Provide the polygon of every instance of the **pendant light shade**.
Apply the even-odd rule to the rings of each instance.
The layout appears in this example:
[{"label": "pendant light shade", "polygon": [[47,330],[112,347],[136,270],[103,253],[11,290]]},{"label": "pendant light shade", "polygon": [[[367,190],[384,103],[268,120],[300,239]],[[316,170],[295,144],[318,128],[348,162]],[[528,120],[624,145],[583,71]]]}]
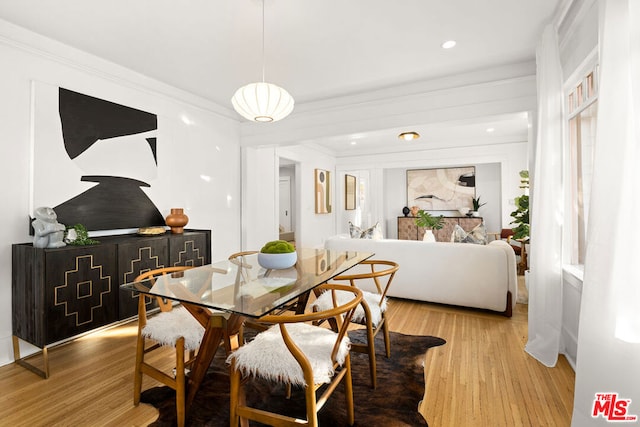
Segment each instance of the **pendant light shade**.
[{"label": "pendant light shade", "polygon": [[291,95],[284,89],[276,85],[265,82],[265,73],[264,20],[265,22],[264,0],[262,0],[262,82],[252,83],[242,87],[237,90],[231,100],[233,107],[240,115],[249,120],[259,122],[274,122],[283,119],[291,113],[294,107],[294,101]]},{"label": "pendant light shade", "polygon": [[260,122],[274,122],[283,119],[291,113],[294,107],[294,101],[290,94],[284,89],[271,83],[261,82],[249,84],[238,89],[232,98],[232,103],[233,107],[240,115],[249,120]]}]

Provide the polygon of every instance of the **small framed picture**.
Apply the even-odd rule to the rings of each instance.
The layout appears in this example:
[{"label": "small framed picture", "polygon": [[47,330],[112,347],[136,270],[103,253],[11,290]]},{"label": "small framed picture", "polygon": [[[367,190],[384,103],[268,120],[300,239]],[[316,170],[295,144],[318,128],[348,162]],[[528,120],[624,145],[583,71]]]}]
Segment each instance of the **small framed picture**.
[{"label": "small framed picture", "polygon": [[327,214],[332,212],[331,193],[331,175],[329,170],[315,169],[315,210],[317,214]]},{"label": "small framed picture", "polygon": [[345,210],[355,210],[356,206],[356,177],[351,175],[346,174],[345,177]]}]

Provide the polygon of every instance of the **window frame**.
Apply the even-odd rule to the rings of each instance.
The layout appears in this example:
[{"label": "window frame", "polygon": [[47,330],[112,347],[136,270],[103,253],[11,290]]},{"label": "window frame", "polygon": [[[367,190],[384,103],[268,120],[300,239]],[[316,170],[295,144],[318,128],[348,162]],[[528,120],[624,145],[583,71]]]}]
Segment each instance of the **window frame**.
[{"label": "window frame", "polygon": [[[576,129],[580,138],[582,128],[580,122],[582,114],[592,107],[597,107],[599,78],[599,67],[597,55],[590,55],[565,83],[563,93],[564,108],[563,121],[565,128],[563,145],[564,151],[564,169],[563,174],[565,198],[563,237],[564,244],[563,256],[564,264],[572,265],[581,269],[584,263],[584,254],[588,238],[587,233],[587,224],[580,224],[584,219],[588,219],[588,205],[580,204],[584,202],[575,200],[576,192],[582,197],[584,189],[580,179],[583,175],[582,162],[576,161],[584,154],[579,151],[584,144],[573,145],[572,132]],[[581,219],[578,210],[581,206],[583,215]],[[577,127],[572,127],[572,123],[576,123]],[[579,172],[573,172],[577,168]],[[595,133],[591,136],[595,138]]]}]

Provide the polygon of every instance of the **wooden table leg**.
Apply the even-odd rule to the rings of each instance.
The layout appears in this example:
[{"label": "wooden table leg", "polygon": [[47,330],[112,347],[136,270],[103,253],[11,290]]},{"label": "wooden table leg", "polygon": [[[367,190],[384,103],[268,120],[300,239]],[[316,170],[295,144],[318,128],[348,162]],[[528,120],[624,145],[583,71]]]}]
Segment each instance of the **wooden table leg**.
[{"label": "wooden table leg", "polygon": [[187,389],[186,409],[187,415],[197,392],[218,349],[220,342],[223,337],[223,330],[221,327],[213,326],[206,329],[197,355],[188,378]]},{"label": "wooden table leg", "polygon": [[205,328],[204,335],[190,373],[188,377],[187,388],[186,411],[188,417],[189,409],[194,400],[200,386],[214,358],[220,344],[223,339],[227,355],[239,345],[237,339],[231,339],[237,336],[244,319],[242,316],[232,314],[212,313],[198,306],[189,304],[182,304]]}]

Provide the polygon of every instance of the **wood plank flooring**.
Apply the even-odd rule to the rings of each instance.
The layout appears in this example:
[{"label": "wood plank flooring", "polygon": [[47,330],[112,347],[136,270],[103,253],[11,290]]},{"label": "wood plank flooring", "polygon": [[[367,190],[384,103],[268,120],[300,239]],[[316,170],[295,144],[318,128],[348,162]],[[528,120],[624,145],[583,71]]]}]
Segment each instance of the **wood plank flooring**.
[{"label": "wood plank flooring", "polygon": [[[573,403],[574,373],[567,361],[561,356],[556,368],[546,368],[523,351],[527,335],[527,305],[517,304],[511,319],[482,311],[393,299],[389,307],[391,330],[408,334],[434,335],[447,339],[447,344],[430,350],[426,357],[426,387],[421,409],[431,427],[496,426],[569,426]],[[144,403],[135,408],[132,403],[132,382],[136,327],[134,322],[83,337],[49,351],[51,377],[46,381],[14,363],[0,368],[0,426],[145,426],[157,418],[157,410]],[[144,390],[156,384],[146,376],[143,385]]]}]

